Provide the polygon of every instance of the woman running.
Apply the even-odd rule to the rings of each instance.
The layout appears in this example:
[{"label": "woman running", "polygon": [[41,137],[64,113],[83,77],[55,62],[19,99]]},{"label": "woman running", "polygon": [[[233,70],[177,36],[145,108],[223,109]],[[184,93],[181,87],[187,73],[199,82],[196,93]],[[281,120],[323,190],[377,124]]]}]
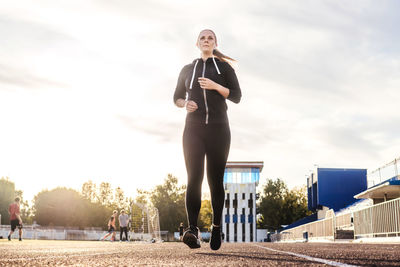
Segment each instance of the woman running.
[{"label": "woman running", "polygon": [[227,61],[235,61],[217,50],[217,39],[215,33],[207,29],[200,32],[197,41],[197,46],[201,52],[201,58],[195,59],[191,64],[184,66],[180,73],[174,96],[174,103],[181,108],[185,107],[187,111],[186,121],[183,136],[183,146],[185,162],[188,176],[188,181],[186,195],[186,208],[189,225],[183,236],[183,242],[191,248],[200,248],[199,233],[197,226],[198,217],[201,206],[201,189],[204,173],[205,157],[207,162],[206,167],[208,181],[210,189],[213,212],[213,221],[210,245],[211,249],[218,250],[221,245],[221,220],[225,194],[223,184],[224,171],[229,151],[231,138],[227,110],[226,99],[239,104],[241,97],[241,90],[234,70]]}]

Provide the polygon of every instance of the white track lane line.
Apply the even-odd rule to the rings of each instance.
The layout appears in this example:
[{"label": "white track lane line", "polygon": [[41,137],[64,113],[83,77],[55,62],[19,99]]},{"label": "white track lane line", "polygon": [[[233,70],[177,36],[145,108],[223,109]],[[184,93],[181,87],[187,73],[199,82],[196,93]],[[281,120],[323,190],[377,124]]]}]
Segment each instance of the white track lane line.
[{"label": "white track lane line", "polygon": [[271,248],[265,247],[258,245],[254,244],[254,246],[264,249],[279,253],[289,254],[290,255],[306,259],[310,261],[313,261],[322,263],[327,264],[332,266],[349,267],[354,267],[358,265],[351,265],[347,264],[319,258],[312,257],[305,255],[300,254],[286,251],[276,250]]}]

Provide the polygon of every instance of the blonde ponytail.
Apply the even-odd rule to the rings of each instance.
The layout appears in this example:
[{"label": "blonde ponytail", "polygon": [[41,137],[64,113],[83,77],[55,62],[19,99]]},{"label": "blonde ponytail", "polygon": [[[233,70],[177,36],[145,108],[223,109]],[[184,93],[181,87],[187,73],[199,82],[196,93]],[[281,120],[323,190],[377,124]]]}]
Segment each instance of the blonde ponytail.
[{"label": "blonde ponytail", "polygon": [[217,49],[214,49],[213,51],[213,55],[222,61],[226,62],[230,64],[231,60],[232,61],[236,62],[236,60],[224,54]]}]

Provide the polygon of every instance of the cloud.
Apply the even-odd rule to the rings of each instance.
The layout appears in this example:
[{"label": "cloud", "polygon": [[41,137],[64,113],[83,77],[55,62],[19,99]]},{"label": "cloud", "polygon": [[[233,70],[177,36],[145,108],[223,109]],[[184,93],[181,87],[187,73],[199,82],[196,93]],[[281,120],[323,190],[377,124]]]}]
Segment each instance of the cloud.
[{"label": "cloud", "polygon": [[0,44],[2,59],[7,58],[14,57],[14,63],[17,59],[23,61],[25,57],[31,58],[36,53],[42,52],[41,50],[50,48],[58,43],[69,42],[74,42],[77,40],[69,35],[56,29],[51,23],[46,23],[38,22],[28,18],[23,19],[12,17],[6,13],[0,19],[1,34],[5,37],[0,39]]},{"label": "cloud", "polygon": [[117,115],[116,117],[126,126],[131,130],[143,133],[147,135],[155,137],[160,143],[164,143],[179,142],[179,138],[181,137],[181,133],[182,123],[167,121],[161,121],[159,117],[155,118],[134,117],[123,115]]},{"label": "cloud", "polygon": [[[2,84],[0,90],[11,90],[12,87],[18,87],[26,89],[55,88],[54,87],[58,88],[67,86],[64,82],[60,82],[47,74],[40,73],[39,67],[42,63],[44,54],[60,44],[73,46],[77,44],[77,40],[66,34],[55,29],[52,25],[33,21],[28,18],[24,19],[13,17],[7,13],[0,18],[0,23],[1,35],[5,37],[0,39],[0,83]],[[49,68],[57,68],[57,66],[49,66]]]},{"label": "cloud", "polygon": [[[217,34],[221,51],[239,60],[237,72],[244,96],[239,105],[228,104],[232,135],[231,155],[237,160],[266,160],[263,175],[273,178],[280,176],[290,184],[304,184],[298,179],[315,163],[323,163],[326,167],[339,165],[378,166],[396,154],[400,145],[398,111],[400,79],[400,54],[399,1],[388,1],[377,4],[373,1],[353,1],[344,3],[336,1],[270,1],[258,0],[235,3],[205,0],[201,2],[152,0],[143,2],[121,0],[92,2],[70,1],[66,3],[43,2],[40,6],[27,1],[20,7],[11,2],[0,9],[0,88],[17,87],[36,89],[58,87],[68,84],[68,90],[54,92],[42,91],[34,97],[51,104],[52,114],[63,114],[68,120],[72,109],[77,118],[88,118],[75,127],[94,131],[99,142],[86,152],[88,158],[96,157],[91,153],[108,147],[100,141],[117,135],[122,146],[114,147],[111,154],[117,165],[109,164],[107,174],[113,175],[116,168],[122,173],[130,173],[120,162],[133,162],[142,165],[143,153],[148,153],[149,160],[155,156],[145,148],[166,150],[173,155],[162,160],[165,166],[177,166],[176,159],[184,125],[184,113],[172,106],[172,97],[180,69],[200,54],[194,44],[199,31],[204,28],[214,29]],[[32,102],[31,94],[13,95],[0,91],[1,97],[12,108],[23,99],[28,103]],[[78,135],[72,139],[61,131],[58,138],[69,140],[79,148],[85,147]],[[117,150],[129,143],[134,159]],[[35,116],[34,125],[47,125],[42,116]],[[8,128],[16,117],[10,117],[1,124]],[[90,173],[83,167],[74,169],[75,173]],[[138,144],[132,137],[143,137]],[[140,168],[134,168],[135,175],[140,175]],[[60,162],[66,159],[59,153]],[[134,151],[138,147],[144,151]]]},{"label": "cloud", "polygon": [[40,77],[32,74],[28,71],[23,69],[13,68],[8,65],[4,65],[0,64],[0,84],[4,84],[0,86],[0,90],[7,90],[7,91],[11,90],[10,88],[18,87],[30,90],[33,89],[55,88],[65,87],[66,85],[61,83]]}]

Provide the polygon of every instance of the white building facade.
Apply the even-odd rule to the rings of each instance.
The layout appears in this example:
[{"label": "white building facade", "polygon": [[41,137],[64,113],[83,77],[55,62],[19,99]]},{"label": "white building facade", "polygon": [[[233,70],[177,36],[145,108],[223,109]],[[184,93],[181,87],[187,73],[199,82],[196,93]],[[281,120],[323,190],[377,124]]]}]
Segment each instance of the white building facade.
[{"label": "white building facade", "polygon": [[263,162],[256,161],[258,162],[227,162],[224,177],[225,199],[225,204],[223,212],[222,229],[224,235],[223,237],[225,242],[256,242],[257,239],[256,234],[256,188],[259,182],[260,174],[263,167]]}]

